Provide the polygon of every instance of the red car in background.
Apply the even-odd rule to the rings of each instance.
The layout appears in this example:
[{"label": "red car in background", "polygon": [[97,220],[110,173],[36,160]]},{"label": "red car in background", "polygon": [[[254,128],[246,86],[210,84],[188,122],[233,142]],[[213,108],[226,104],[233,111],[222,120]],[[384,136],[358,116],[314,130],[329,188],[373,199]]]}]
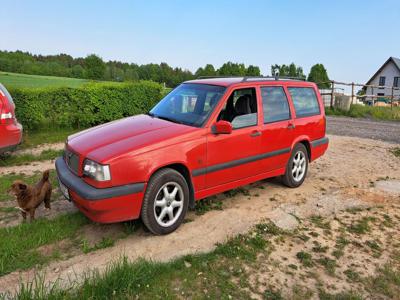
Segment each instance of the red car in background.
[{"label": "red car in background", "polygon": [[182,222],[189,207],[193,207],[197,200],[265,178],[280,176],[284,184],[293,188],[300,186],[306,178],[309,163],[324,154],[328,146],[328,139],[325,135],[326,121],[323,104],[318,88],[314,83],[287,79],[247,77],[243,78],[224,78],[202,79],[185,82],[173,90],[147,114],[129,117],[89,129],[71,136],[67,139],[64,156],[55,161],[61,190],[66,198],[72,201],[87,216],[94,221],[105,223],[141,218],[150,231],[156,234],[167,234],[176,229]]},{"label": "red car in background", "polygon": [[23,129],[21,124],[19,124],[15,116],[15,105],[11,96],[5,87],[0,83],[0,154],[15,149],[17,145],[21,144],[22,138],[22,133]]}]

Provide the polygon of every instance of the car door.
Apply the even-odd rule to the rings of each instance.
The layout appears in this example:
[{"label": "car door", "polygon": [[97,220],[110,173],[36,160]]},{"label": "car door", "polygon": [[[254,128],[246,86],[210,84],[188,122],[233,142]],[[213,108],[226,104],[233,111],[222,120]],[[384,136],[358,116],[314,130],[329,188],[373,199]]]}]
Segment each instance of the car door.
[{"label": "car door", "polygon": [[[255,88],[247,88],[245,89],[235,89],[229,96],[214,122],[221,120],[231,122],[233,128],[231,134],[214,134],[211,129],[207,137],[207,154],[206,181],[206,187],[208,188],[249,177],[260,173],[262,169],[257,158],[260,153],[261,137],[259,122],[260,117],[259,115],[258,102]],[[247,97],[251,100],[242,100]]]},{"label": "car door", "polygon": [[262,165],[265,172],[273,171],[285,167],[290,155],[290,151],[294,136],[294,125],[292,117],[291,110],[287,95],[287,92],[284,86],[261,86],[260,91],[262,103],[263,119],[263,123],[261,127],[262,136],[261,149],[262,153],[265,157],[262,162]]},{"label": "car door", "polygon": [[295,113],[294,125],[296,126],[294,131],[297,138],[301,136],[308,137],[311,141],[325,137],[325,116],[321,113],[323,109],[321,100],[318,100],[317,92],[314,87],[306,86],[293,86],[295,85],[287,87],[289,95],[292,101]]}]

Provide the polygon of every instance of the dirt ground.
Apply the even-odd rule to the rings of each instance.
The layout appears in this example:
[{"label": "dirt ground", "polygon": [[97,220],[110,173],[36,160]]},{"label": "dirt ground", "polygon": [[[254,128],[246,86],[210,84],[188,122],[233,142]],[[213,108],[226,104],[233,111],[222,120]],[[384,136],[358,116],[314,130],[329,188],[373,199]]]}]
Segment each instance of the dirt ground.
[{"label": "dirt ground", "polygon": [[[0,292],[15,291],[18,287],[20,280],[24,282],[31,280],[37,271],[42,272],[49,283],[58,280],[60,284],[68,286],[70,278],[78,278],[90,269],[96,268],[102,271],[112,261],[124,255],[133,260],[142,257],[158,261],[166,261],[182,255],[209,251],[213,249],[216,243],[224,242],[230,237],[247,231],[262,220],[269,219],[283,229],[291,230],[304,227],[309,217],[316,215],[331,219],[359,208],[377,208],[388,213],[393,205],[400,206],[400,159],[395,157],[390,151],[395,145],[386,142],[350,137],[331,136],[329,149],[325,156],[311,164],[307,179],[301,187],[296,189],[285,188],[277,179],[264,180],[248,186],[238,191],[218,195],[216,200],[223,200],[222,210],[213,210],[199,216],[192,212],[188,213],[187,220],[176,232],[166,236],[154,236],[140,229],[126,238],[117,241],[113,247],[100,250],[86,254],[80,254],[61,261],[56,261],[43,268],[11,273],[0,278]],[[104,231],[116,231],[122,224],[106,225],[92,224],[85,229],[90,236],[101,236]],[[295,282],[301,281],[302,277],[291,277],[284,271],[277,271],[275,284],[281,287],[289,286]],[[285,242],[281,244],[271,259],[279,260],[294,251],[298,251],[300,246],[291,246],[290,250]],[[257,284],[263,281],[264,267],[269,269],[273,273],[275,269],[264,264],[259,270],[254,270],[254,279]],[[339,290],[348,286],[340,281],[333,281],[321,273],[319,278]],[[361,268],[364,263],[362,251],[350,251],[346,259],[354,259],[360,262]],[[382,264],[388,257],[382,254],[378,261],[364,271],[373,273],[375,264]],[[335,239],[340,225],[335,221],[330,225]],[[378,239],[386,243],[387,236],[374,231]],[[320,232],[321,239],[316,239],[316,243],[323,243],[323,236]],[[71,203],[59,201],[67,208]]]}]

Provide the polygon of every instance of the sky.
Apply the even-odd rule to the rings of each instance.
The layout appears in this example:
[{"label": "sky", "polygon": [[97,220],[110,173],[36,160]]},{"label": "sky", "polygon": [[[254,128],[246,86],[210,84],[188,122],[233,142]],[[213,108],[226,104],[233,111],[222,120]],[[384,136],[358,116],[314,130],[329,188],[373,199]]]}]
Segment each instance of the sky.
[{"label": "sky", "polygon": [[116,60],[138,64],[166,62],[173,67],[180,67],[193,71],[209,62],[218,68],[227,61],[258,65],[264,75],[269,75],[271,64],[289,64],[293,62],[302,67],[306,73],[316,63],[324,64],[332,80],[365,83],[390,56],[400,57],[400,0],[365,1],[357,0],[320,1],[308,0],[299,1],[241,0],[203,0],[199,1],[179,0],[162,1],[158,0],[125,1],[85,0],[30,0],[0,0],[0,50],[21,50],[43,55],[65,53],[77,58],[94,53],[106,60]]}]

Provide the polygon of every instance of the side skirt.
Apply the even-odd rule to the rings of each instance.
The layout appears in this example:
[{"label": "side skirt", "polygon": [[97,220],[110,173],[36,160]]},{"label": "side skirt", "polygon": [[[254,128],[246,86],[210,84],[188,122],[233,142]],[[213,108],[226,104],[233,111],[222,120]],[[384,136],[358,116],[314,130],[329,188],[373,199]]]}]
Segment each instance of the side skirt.
[{"label": "side skirt", "polygon": [[238,180],[230,182],[210,188],[201,190],[196,192],[195,193],[195,200],[197,201],[204,198],[229,190],[245,185],[264,179],[272,177],[274,177],[282,175],[285,173],[285,168],[281,168],[273,171],[263,173],[253,176]]}]

